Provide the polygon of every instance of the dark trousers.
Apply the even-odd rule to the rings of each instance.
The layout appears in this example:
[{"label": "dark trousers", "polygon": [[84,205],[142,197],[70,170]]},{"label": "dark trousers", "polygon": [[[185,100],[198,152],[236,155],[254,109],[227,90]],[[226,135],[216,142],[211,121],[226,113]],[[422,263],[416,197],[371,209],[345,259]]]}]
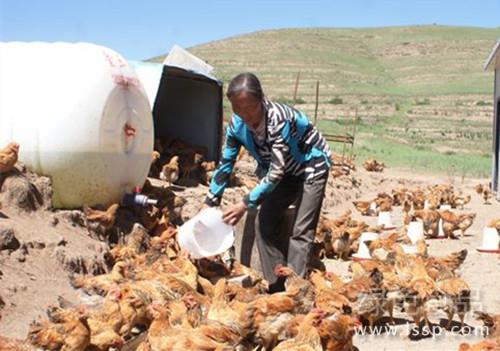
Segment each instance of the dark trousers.
[{"label": "dark trousers", "polygon": [[[310,183],[306,183],[298,178],[292,177],[285,177],[273,191],[264,200],[257,215],[256,228],[256,240],[260,258],[262,270],[265,278],[270,283],[270,291],[282,290],[284,284],[274,275],[274,268],[279,264],[291,267],[299,276],[305,276],[308,264],[311,258],[312,248],[325,190],[328,174]],[[296,204],[292,233],[285,233],[279,232],[285,219],[286,212],[291,204]]]}]

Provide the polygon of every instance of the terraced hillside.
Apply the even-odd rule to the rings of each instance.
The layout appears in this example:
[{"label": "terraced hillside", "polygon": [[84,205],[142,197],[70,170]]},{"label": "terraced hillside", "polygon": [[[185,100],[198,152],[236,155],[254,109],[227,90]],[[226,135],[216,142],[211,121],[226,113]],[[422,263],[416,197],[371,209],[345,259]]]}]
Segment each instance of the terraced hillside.
[{"label": "terraced hillside", "polygon": [[[215,67],[217,76],[226,83],[234,75],[243,71],[252,71],[259,74],[268,97],[292,103],[313,117],[316,85],[320,81],[318,124],[324,130],[336,133],[352,130],[355,120],[357,125],[355,151],[359,161],[371,155],[395,167],[415,167],[426,170],[467,175],[488,175],[490,166],[493,79],[492,72],[483,72],[483,63],[500,34],[500,29],[434,26],[414,26],[367,29],[293,29],[264,31],[226,39],[188,49]],[[300,71],[300,82],[296,100],[292,102],[295,82]],[[161,61],[163,56],[151,60]]]}]

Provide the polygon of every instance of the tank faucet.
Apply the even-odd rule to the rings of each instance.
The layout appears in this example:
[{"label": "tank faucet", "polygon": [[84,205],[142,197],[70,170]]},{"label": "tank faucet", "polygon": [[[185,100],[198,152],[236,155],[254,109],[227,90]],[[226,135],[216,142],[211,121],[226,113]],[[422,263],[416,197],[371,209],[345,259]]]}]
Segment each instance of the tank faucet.
[{"label": "tank faucet", "polygon": [[159,200],[149,198],[149,197],[143,194],[137,193],[133,192],[135,193],[126,193],[123,198],[122,201],[122,205],[125,206],[138,206],[145,207],[149,205],[157,205],[158,201]]}]

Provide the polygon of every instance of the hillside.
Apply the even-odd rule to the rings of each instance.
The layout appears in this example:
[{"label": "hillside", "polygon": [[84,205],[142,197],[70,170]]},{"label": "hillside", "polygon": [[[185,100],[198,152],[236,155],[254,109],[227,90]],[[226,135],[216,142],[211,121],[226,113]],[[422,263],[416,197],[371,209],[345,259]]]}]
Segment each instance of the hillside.
[{"label": "hillside", "polygon": [[[362,29],[290,29],[263,31],[212,42],[188,49],[215,67],[217,76],[226,84],[231,77],[242,71],[254,71],[261,78],[265,91],[270,98],[292,103],[295,80],[300,71],[300,82],[295,105],[313,117],[316,81],[320,80],[320,92],[318,118],[320,129],[341,134],[346,128],[351,129],[356,115],[358,135],[355,152],[360,160],[369,156],[377,157],[393,166],[410,167],[449,173],[459,173],[484,176],[489,173],[490,161],[493,79],[491,72],[483,72],[484,61],[500,34],[500,29],[438,26],[412,26]],[[162,61],[162,56],[150,60]],[[225,101],[226,112],[230,111]]]}]

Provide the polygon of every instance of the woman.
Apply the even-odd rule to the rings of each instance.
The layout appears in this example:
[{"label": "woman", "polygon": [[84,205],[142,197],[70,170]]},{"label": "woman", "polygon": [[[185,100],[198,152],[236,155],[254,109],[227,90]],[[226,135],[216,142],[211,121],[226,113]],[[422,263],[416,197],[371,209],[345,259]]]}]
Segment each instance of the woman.
[{"label": "woman", "polygon": [[[311,124],[303,113],[284,104],[276,103],[266,100],[258,79],[253,73],[242,73],[233,78],[228,87],[227,96],[231,103],[234,114],[226,132],[226,139],[221,160],[213,176],[205,203],[210,206],[219,205],[224,190],[227,184],[241,146],[245,147],[258,163],[257,174],[261,180],[242,201],[235,204],[224,211],[223,218],[226,223],[235,225],[249,208],[255,208],[260,205],[256,226],[256,239],[264,276],[269,282],[271,292],[283,289],[282,282],[277,280],[273,269],[279,264],[290,266],[300,277],[305,275],[310,257],[315,233],[330,167],[330,153],[328,145],[317,129]],[[294,202],[297,208],[294,223],[294,228],[287,243],[283,244],[282,234],[278,231],[287,209]]]}]

